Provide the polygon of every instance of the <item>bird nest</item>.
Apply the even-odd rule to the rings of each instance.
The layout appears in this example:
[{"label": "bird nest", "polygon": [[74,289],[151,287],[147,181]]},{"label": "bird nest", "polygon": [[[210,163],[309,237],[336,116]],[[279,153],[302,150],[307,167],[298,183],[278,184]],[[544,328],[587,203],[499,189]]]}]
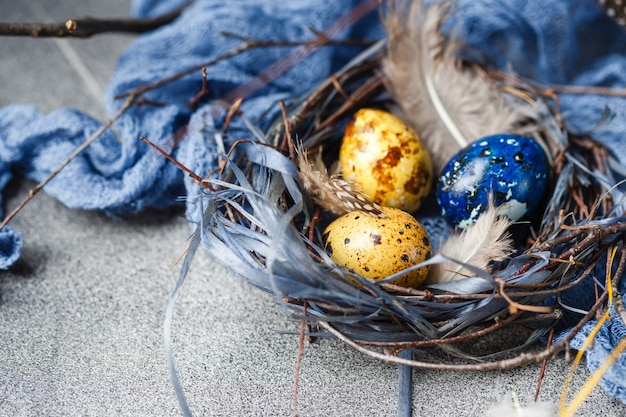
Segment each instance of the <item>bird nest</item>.
[{"label": "bird nest", "polygon": [[[336,264],[326,252],[323,231],[334,216],[316,205],[301,181],[298,165],[298,145],[303,153],[323,150],[323,158],[329,166],[336,158],[345,126],[355,110],[364,106],[397,109],[383,74],[384,42],[362,54],[307,95],[277,105],[277,118],[265,132],[250,124],[250,139],[235,141],[222,162],[220,171],[203,181],[209,190],[203,193],[202,243],[211,254],[250,284],[276,296],[281,306],[299,320],[306,319],[311,334],[332,335],[368,355],[389,361],[425,368],[448,369],[500,369],[546,359],[567,348],[569,340],[606,304],[610,287],[615,287],[624,270],[623,233],[626,228],[621,180],[625,173],[607,149],[586,135],[574,134],[563,128],[555,96],[520,79],[464,63],[488,78],[510,102],[531,103],[541,116],[542,131],[538,136],[549,156],[551,172],[550,189],[539,218],[511,226],[516,250],[507,257],[485,269],[463,264],[469,274],[462,279],[418,288],[403,288],[386,279],[370,280]],[[432,238],[434,255],[427,263],[455,262],[438,252],[439,243],[449,231],[442,227],[429,228],[428,224],[438,224],[434,201],[428,200],[415,216],[424,223]],[[534,343],[554,329],[564,315],[575,317],[575,324],[559,343],[542,347]],[[434,359],[418,360],[401,358],[393,354],[404,349],[428,348],[445,353]],[[507,328],[519,336],[495,348],[475,348]],[[589,305],[569,305],[562,300],[567,292],[594,292]],[[220,139],[228,144],[228,130]],[[616,246],[622,251],[615,257]]]}]

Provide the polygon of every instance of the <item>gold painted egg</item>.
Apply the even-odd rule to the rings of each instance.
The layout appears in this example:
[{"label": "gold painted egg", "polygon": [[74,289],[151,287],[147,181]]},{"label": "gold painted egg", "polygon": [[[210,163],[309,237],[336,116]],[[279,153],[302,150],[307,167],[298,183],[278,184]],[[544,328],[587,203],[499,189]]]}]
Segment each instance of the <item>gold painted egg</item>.
[{"label": "gold painted egg", "polygon": [[[353,212],[343,215],[332,222],[324,231],[325,243],[325,249],[335,263],[342,266],[367,278],[378,280],[422,262],[431,257],[431,245],[427,233],[420,223],[411,215],[401,210],[383,206],[382,211],[389,217],[383,218],[364,215],[360,212]],[[406,287],[418,287],[425,279],[428,273],[429,267],[421,267],[402,276],[392,283]]]},{"label": "gold painted egg", "polygon": [[410,213],[416,211],[430,191],[433,177],[431,160],[418,135],[399,118],[385,111],[374,109],[361,109],[354,116],[346,128],[339,154],[340,165],[345,179],[358,185],[363,193],[373,201],[384,206],[397,208]]}]

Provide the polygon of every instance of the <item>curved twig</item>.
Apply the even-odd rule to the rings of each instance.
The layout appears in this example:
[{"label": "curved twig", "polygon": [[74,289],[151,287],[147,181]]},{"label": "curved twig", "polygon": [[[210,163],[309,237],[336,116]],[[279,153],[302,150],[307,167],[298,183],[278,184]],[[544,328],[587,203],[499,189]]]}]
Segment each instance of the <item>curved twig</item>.
[{"label": "curved twig", "polygon": [[[524,352],[512,358],[488,362],[456,364],[448,363],[435,363],[404,359],[396,356],[378,352],[364,346],[351,339],[333,326],[328,322],[320,320],[315,323],[318,324],[338,339],[362,353],[373,358],[393,363],[415,367],[415,368],[448,371],[482,371],[510,369],[532,363],[539,363],[547,359],[550,359],[560,352],[568,348],[569,343],[588,321],[594,318],[598,309],[606,303],[608,296],[608,287],[600,296],[596,302],[592,307],[570,332],[558,343],[539,351],[533,352]],[[625,263],[623,258],[620,262],[619,269],[623,268]]]},{"label": "curved twig", "polygon": [[362,346],[350,339],[327,322],[319,321],[318,324],[338,339],[362,353],[373,358],[393,363],[424,369],[448,371],[477,371],[500,370],[509,369],[535,362],[539,362],[552,357],[565,348],[568,343],[564,341],[556,344],[545,350],[533,353],[523,353],[513,358],[498,361],[479,363],[454,364],[450,363],[433,363],[406,359],[396,356],[375,351]]}]

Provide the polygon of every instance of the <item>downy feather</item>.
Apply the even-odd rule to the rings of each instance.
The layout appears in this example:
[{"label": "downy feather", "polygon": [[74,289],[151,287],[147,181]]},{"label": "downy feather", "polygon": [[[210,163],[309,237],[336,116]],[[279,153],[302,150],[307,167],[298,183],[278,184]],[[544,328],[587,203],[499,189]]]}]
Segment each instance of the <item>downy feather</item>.
[{"label": "downy feather", "polygon": [[335,214],[340,215],[355,211],[359,211],[367,215],[375,217],[386,217],[379,205],[368,200],[366,196],[360,192],[357,186],[346,181],[338,175],[329,175],[321,156],[321,152],[316,153],[311,162],[306,154],[306,150],[299,146],[297,150],[299,174],[303,187],[316,204],[322,208]]},{"label": "downy feather", "polygon": [[443,22],[451,12],[449,2],[441,3],[434,2],[429,6],[424,6],[422,1],[391,0],[388,12],[384,19],[388,37],[388,52],[383,66],[386,76],[387,87],[400,107],[407,121],[417,132],[430,152],[435,172],[439,172],[452,155],[468,144],[484,136],[501,133],[515,133],[517,128],[530,118],[531,110],[522,104],[514,106],[507,102],[494,82],[474,67],[464,64],[458,56],[462,46],[461,41],[445,35],[440,30]]},{"label": "downy feather", "polygon": [[[487,271],[490,262],[503,260],[513,252],[513,242],[506,230],[512,223],[507,217],[498,217],[498,209],[491,204],[489,209],[480,215],[477,222],[457,234],[451,235],[442,246],[438,252],[452,259]],[[448,282],[468,277],[473,275],[457,262],[448,261],[438,264],[432,265],[426,283],[431,284]]]}]

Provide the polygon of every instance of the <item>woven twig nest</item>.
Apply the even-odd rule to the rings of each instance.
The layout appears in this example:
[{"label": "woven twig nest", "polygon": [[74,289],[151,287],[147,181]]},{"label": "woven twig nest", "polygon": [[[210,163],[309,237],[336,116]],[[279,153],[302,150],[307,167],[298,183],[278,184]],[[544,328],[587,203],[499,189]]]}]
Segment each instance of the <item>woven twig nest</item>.
[{"label": "woven twig nest", "polygon": [[[552,174],[550,190],[541,218],[516,228],[516,250],[510,257],[487,270],[471,269],[474,275],[456,281],[413,289],[403,288],[381,281],[371,281],[334,263],[324,249],[323,230],[334,216],[319,210],[302,185],[296,161],[295,147],[300,142],[305,152],[323,149],[324,160],[330,164],[336,158],[344,127],[356,109],[363,106],[395,108],[381,69],[384,44],[374,46],[305,97],[290,101],[267,133],[251,126],[250,140],[238,141],[230,149],[219,173],[205,180],[211,190],[203,195],[202,241],[208,252],[253,286],[276,295],[281,305],[296,318],[306,317],[312,327],[335,336],[369,355],[414,366],[447,369],[486,369],[510,367],[544,359],[565,348],[570,339],[608,299],[604,270],[614,273],[613,287],[622,274],[626,256],[610,257],[613,248],[622,244],[626,224],[620,180],[624,174],[608,150],[584,135],[574,135],[561,128],[559,116],[530,84],[485,70],[484,75],[513,101],[521,100],[541,108],[544,120],[540,140],[548,153]],[[528,347],[555,326],[564,313],[585,309],[577,326],[559,344],[512,356],[512,352]],[[526,331],[510,345],[483,352],[467,351],[463,347],[487,337],[497,330],[522,326]],[[406,360],[382,352],[430,346],[444,351],[450,363]],[[597,295],[591,306],[568,306],[560,300],[564,291],[594,291],[586,283],[595,279]],[[426,201],[424,213],[415,215],[426,224],[433,215]],[[430,229],[432,242],[440,240],[437,229]],[[428,262],[435,263],[444,260],[436,255]]]}]

